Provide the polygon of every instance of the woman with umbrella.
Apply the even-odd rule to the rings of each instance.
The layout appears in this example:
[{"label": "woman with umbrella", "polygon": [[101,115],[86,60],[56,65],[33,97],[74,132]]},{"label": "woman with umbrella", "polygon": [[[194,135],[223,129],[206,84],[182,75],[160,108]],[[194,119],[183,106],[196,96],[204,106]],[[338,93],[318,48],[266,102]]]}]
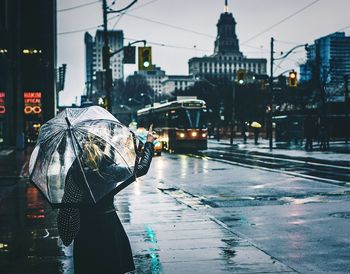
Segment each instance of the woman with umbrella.
[{"label": "woman with umbrella", "polygon": [[[75,274],[101,273],[108,274],[126,273],[135,269],[129,240],[117,215],[113,203],[114,195],[107,195],[94,206],[90,207],[75,209],[73,208],[61,209],[58,216],[58,226],[59,234],[64,244],[68,246],[74,238],[74,249],[73,253]],[[123,173],[128,171],[110,162],[104,157],[102,149],[92,140],[87,140],[84,145],[82,159],[85,167],[98,173],[108,172],[114,175],[123,177]],[[83,199],[84,194],[77,185],[83,185],[80,175],[80,170],[73,165],[70,172],[68,172],[64,199],[71,203],[75,199]],[[149,168],[153,154],[153,143],[156,139],[151,126],[148,133],[142,158],[137,167],[136,176],[139,177],[145,175]],[[99,182],[99,174],[94,174],[93,171],[89,174],[87,171],[86,175],[92,183],[94,175],[94,185],[103,184],[103,182]]]},{"label": "woman with umbrella", "polygon": [[43,125],[40,131],[37,144],[31,156],[29,165],[30,179],[53,207],[60,207],[57,222],[59,235],[66,247],[74,241],[73,254],[75,274],[89,274],[95,273],[112,274],[125,273],[135,269],[129,240],[117,215],[113,203],[114,195],[133,181],[137,177],[145,175],[149,169],[154,151],[153,144],[156,138],[151,125],[144,145],[142,157],[139,152],[142,144],[137,145],[136,135],[123,125],[112,115],[104,109],[95,106],[83,109],[67,109]]},{"label": "woman with umbrella", "polygon": [[255,122],[252,122],[251,127],[253,128],[254,134],[254,142],[256,146],[258,143],[259,133],[261,126],[261,124],[257,122],[253,121]]}]

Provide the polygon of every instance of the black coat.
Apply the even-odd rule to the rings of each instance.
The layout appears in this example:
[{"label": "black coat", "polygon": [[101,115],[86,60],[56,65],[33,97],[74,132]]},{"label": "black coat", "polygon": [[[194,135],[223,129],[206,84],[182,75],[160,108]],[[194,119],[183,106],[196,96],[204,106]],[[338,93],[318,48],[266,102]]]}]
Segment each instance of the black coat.
[{"label": "black coat", "polygon": [[[94,206],[89,208],[85,207],[78,209],[61,209],[58,216],[58,228],[60,237],[65,245],[69,245],[74,237],[74,249],[73,254],[75,274],[97,274],[95,273],[112,274],[125,273],[135,269],[132,253],[129,241],[124,229],[116,213],[113,203],[114,195],[112,194],[105,197]],[[149,168],[154,152],[152,143],[146,143],[144,147],[144,151],[136,172],[137,177],[145,175]],[[69,179],[67,175],[67,180],[78,181],[73,174]]]}]

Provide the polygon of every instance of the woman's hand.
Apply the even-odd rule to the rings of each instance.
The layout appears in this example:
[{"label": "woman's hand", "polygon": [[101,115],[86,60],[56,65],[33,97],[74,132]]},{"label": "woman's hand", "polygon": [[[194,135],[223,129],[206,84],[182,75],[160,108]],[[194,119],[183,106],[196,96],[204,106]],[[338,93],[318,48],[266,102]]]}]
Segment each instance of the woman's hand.
[{"label": "woman's hand", "polygon": [[157,135],[156,134],[153,130],[153,124],[151,124],[148,131],[147,135],[146,142],[150,142],[152,143],[157,139]]}]

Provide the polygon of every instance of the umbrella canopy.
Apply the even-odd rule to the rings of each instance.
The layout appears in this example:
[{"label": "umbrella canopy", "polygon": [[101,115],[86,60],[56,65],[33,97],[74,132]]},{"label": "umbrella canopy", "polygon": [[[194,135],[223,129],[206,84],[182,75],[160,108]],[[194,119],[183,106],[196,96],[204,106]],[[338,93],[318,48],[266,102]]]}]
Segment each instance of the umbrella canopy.
[{"label": "umbrella canopy", "polygon": [[[137,167],[138,141],[133,133],[106,110],[97,106],[86,108],[68,108],[43,125],[40,130],[37,143],[32,153],[29,164],[30,181],[35,184],[52,206],[57,207],[67,206],[63,198],[66,187],[67,174],[73,170],[76,177],[80,183],[76,185],[84,195],[77,201],[77,205],[96,203],[111,192],[122,189],[121,184],[127,184],[134,180],[134,171]],[[98,158],[100,163],[94,167],[90,165]],[[92,147],[95,153],[91,158],[89,152]]]},{"label": "umbrella canopy", "polygon": [[260,123],[253,121],[255,122],[252,122],[250,126],[254,128],[261,128],[262,127]]}]

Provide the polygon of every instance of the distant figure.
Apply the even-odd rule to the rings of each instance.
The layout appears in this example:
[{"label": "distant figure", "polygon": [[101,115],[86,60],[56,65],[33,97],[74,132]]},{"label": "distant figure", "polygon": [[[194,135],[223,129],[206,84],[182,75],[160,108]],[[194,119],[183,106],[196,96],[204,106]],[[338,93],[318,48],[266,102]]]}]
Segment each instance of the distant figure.
[{"label": "distant figure", "polygon": [[243,139],[244,144],[248,143],[247,142],[247,138],[249,133],[248,130],[248,126],[247,122],[244,122],[242,125],[242,130],[241,132]]},{"label": "distant figure", "polygon": [[324,122],[322,122],[319,131],[320,149],[320,150],[324,151],[329,150],[329,136],[328,129]]},{"label": "distant figure", "polygon": [[258,144],[259,132],[259,128],[255,127],[254,130],[254,140],[256,146]]},{"label": "distant figure", "polygon": [[314,122],[311,116],[309,115],[305,118],[304,123],[304,136],[306,140],[305,146],[305,150],[308,151],[312,151],[313,149],[313,140],[315,128]]}]

